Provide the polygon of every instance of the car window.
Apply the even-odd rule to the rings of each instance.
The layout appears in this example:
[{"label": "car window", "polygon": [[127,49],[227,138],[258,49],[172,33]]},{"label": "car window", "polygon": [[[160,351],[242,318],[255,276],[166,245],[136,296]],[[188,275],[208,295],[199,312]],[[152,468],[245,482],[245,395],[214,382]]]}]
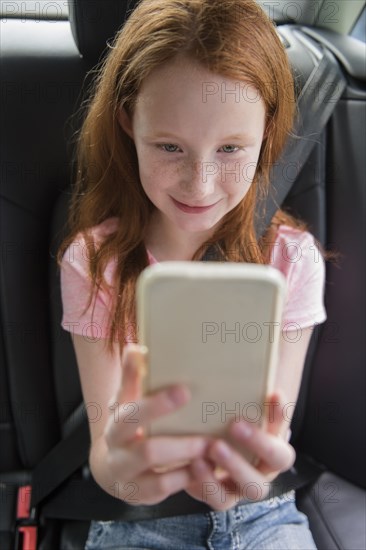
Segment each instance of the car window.
[{"label": "car window", "polygon": [[331,30],[344,34],[348,34],[357,20],[365,5],[365,0],[257,0],[262,7],[276,23],[288,23],[308,25]]},{"label": "car window", "polygon": [[352,37],[362,41],[362,42],[366,42],[366,9],[365,7],[360,15],[360,16],[356,22],[351,34]]},{"label": "car window", "polygon": [[20,1],[0,0],[0,12],[2,21],[6,21],[6,19],[11,18],[32,19],[38,21],[43,20],[68,19],[68,4],[67,0],[42,0],[32,1],[26,0]]}]

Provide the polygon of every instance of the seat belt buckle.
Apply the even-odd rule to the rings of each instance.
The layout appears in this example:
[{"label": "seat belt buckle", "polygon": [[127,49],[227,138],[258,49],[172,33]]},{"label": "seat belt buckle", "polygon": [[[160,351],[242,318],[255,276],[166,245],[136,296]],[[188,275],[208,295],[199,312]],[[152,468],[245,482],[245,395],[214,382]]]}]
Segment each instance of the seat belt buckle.
[{"label": "seat belt buckle", "polygon": [[30,484],[25,486],[19,487],[17,498],[16,521],[16,531],[15,550],[37,550],[37,545],[38,527],[35,518],[35,511],[30,508],[32,488]]}]

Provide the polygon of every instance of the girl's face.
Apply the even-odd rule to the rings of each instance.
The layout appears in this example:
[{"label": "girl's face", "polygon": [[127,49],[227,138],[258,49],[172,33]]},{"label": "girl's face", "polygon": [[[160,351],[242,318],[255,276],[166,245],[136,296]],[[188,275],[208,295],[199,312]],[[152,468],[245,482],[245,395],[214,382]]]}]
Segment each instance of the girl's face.
[{"label": "girl's face", "polygon": [[123,129],[134,141],[138,158],[140,179],[147,196],[156,207],[154,227],[190,237],[209,239],[220,220],[244,198],[253,180],[265,129],[265,106],[256,89],[242,82],[237,82],[209,72],[198,65],[186,59],[179,59],[156,70],[143,82],[131,122],[124,110],[120,110],[119,121]]}]

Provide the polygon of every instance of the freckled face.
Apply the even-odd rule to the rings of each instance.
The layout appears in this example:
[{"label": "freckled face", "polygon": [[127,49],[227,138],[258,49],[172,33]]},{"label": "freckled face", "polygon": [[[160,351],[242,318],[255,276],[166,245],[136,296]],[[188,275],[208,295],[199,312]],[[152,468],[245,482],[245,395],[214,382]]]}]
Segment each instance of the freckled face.
[{"label": "freckled face", "polygon": [[134,141],[138,158],[140,179],[144,190],[156,208],[155,221],[167,230],[200,234],[206,238],[212,234],[220,220],[244,198],[253,180],[265,129],[265,106],[257,91],[251,86],[228,79],[210,72],[191,61],[181,59],[157,69],[144,81],[139,94],[132,122],[128,118],[126,112],[122,109],[118,118],[122,127]]}]

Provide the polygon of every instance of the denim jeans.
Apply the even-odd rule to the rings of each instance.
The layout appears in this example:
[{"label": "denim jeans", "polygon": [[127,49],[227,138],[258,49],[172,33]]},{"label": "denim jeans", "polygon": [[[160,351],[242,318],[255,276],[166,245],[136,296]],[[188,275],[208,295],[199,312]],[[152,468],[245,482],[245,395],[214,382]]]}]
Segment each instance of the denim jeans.
[{"label": "denim jeans", "polygon": [[293,490],[280,496],[259,502],[240,504],[225,512],[212,512],[132,522],[115,521],[109,522],[92,522],[85,548],[87,550],[119,549],[132,550],[208,550],[317,550],[309,529],[307,517],[296,509]]}]

